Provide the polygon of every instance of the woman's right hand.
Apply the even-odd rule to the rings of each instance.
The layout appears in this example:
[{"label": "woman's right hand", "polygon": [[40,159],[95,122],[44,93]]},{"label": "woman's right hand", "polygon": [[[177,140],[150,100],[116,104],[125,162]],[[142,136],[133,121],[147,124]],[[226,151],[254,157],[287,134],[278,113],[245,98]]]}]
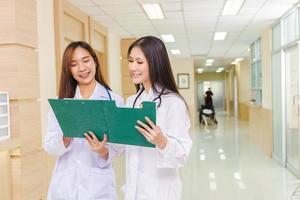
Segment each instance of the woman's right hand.
[{"label": "woman's right hand", "polygon": [[67,137],[63,136],[63,142],[66,149],[70,144],[72,140],[72,138],[71,137]]}]

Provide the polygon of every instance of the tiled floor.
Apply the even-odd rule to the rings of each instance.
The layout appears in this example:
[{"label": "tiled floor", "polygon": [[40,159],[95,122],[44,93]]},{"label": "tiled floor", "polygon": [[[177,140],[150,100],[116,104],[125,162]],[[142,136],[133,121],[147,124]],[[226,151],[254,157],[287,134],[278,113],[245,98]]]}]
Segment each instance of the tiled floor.
[{"label": "tiled floor", "polygon": [[[254,144],[249,141],[248,132],[248,124],[244,122],[238,122],[233,117],[229,117],[219,112],[218,119],[218,125],[214,127],[205,128],[201,126],[196,126],[191,129],[191,135],[193,139],[193,147],[188,162],[185,167],[181,169],[181,173],[183,189],[182,200],[293,200],[300,199],[300,197],[291,198],[291,194],[300,183],[298,179],[274,161],[268,157]],[[124,157],[122,156],[116,160],[115,165],[119,199],[123,199],[119,188],[124,181]]]},{"label": "tiled floor", "polygon": [[248,124],[245,122],[238,122],[232,117],[227,117],[224,113],[217,116],[219,122],[217,126],[206,129],[201,126],[192,128],[193,148],[189,158],[188,164],[181,170],[183,186],[183,200],[291,200],[291,194],[300,183],[296,178],[284,168],[268,157],[254,144],[249,141],[248,132]]}]

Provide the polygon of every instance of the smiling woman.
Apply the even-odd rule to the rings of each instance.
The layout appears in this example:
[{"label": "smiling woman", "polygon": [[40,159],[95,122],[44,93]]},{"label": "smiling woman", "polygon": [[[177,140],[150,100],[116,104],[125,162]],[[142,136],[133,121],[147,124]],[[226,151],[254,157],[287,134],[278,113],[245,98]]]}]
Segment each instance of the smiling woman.
[{"label": "smiling woman", "polygon": [[[116,199],[114,173],[112,167],[112,158],[117,155],[117,151],[110,145],[106,144],[107,138],[105,134],[103,141],[99,141],[93,132],[86,133],[85,138],[72,138],[64,136],[55,116],[51,109],[48,115],[48,124],[44,147],[47,152],[58,157],[57,163],[53,174],[48,193],[48,200],[57,199]],[[94,100],[115,100],[118,107],[123,104],[123,98],[112,92],[109,87],[104,81],[100,72],[100,65],[94,50],[85,42],[80,41],[73,42],[67,46],[63,56],[59,98],[89,99]]]}]

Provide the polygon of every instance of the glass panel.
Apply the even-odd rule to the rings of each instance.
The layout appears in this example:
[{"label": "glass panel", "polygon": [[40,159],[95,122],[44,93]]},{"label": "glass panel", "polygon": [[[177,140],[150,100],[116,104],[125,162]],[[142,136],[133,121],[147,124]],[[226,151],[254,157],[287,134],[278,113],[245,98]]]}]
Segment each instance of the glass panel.
[{"label": "glass panel", "polygon": [[0,105],[0,115],[5,114],[7,114],[8,111],[7,106],[8,105]]},{"label": "glass panel", "polygon": [[297,36],[296,35],[297,27],[296,12],[294,12],[292,13],[283,19],[283,43],[284,45],[289,43],[296,39]]},{"label": "glass panel", "polygon": [[255,44],[254,42],[251,46],[251,62],[255,62],[255,57],[256,59],[255,54]]},{"label": "glass panel", "polygon": [[252,88],[256,88],[257,81],[256,78],[257,78],[256,75],[256,65],[257,64],[253,63],[251,65],[251,84]]},{"label": "glass panel", "polygon": [[283,138],[284,136],[282,132],[283,123],[282,114],[282,94],[281,90],[282,90],[281,80],[282,80],[281,76],[282,72],[281,63],[281,53],[277,53],[272,56],[272,108],[273,106],[272,112],[272,116],[273,124],[272,122],[273,130],[273,155],[282,162],[285,162],[284,158],[283,145]]},{"label": "glass panel", "polygon": [[256,66],[257,74],[256,73],[257,76],[257,88],[262,88],[262,71],[261,60],[259,60],[256,65],[257,67]]},{"label": "glass panel", "polygon": [[7,93],[0,93],[0,103],[7,103]]},{"label": "glass panel", "polygon": [[1,117],[0,118],[0,127],[3,126],[7,126],[8,124],[8,116],[3,116]]},{"label": "glass panel", "polygon": [[272,35],[272,49],[275,50],[279,49],[281,46],[281,24],[276,25],[274,28],[273,26]]},{"label": "glass panel", "polygon": [[5,128],[0,128],[0,138],[8,136],[8,128],[7,127]]},{"label": "glass panel", "polygon": [[256,54],[255,52],[256,57],[256,61],[259,59],[261,59],[261,40],[260,39],[255,42],[256,44]]},{"label": "glass panel", "polygon": [[287,147],[287,161],[288,167],[294,171],[299,172],[299,144],[300,146],[299,139],[299,105],[298,103],[299,99],[298,90],[299,92],[298,80],[299,78],[298,73],[298,47],[292,47],[285,51],[285,55],[286,77],[286,117],[286,125]]},{"label": "glass panel", "polygon": [[256,101],[256,91],[257,90],[253,89],[251,91],[251,102],[254,104],[258,103]]}]

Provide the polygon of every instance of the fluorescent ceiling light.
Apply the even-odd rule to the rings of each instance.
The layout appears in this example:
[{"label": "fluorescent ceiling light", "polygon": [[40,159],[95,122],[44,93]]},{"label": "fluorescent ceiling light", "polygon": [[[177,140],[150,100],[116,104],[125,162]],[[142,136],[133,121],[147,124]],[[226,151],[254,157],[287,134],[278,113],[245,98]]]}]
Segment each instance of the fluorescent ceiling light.
[{"label": "fluorescent ceiling light", "polygon": [[207,58],[206,63],[213,63],[214,61],[214,59],[208,59]]},{"label": "fluorescent ceiling light", "polygon": [[212,63],[207,63],[204,65],[208,66],[212,66]]},{"label": "fluorescent ceiling light", "polygon": [[224,16],[232,16],[237,15],[240,9],[244,2],[244,0],[227,0],[223,9],[222,14]]},{"label": "fluorescent ceiling light", "polygon": [[239,62],[243,60],[243,58],[236,58],[235,61]]},{"label": "fluorescent ceiling light", "polygon": [[217,187],[216,182],[212,181],[211,181],[209,185],[210,185],[209,188],[210,186],[210,190],[216,190]]},{"label": "fluorescent ceiling light", "polygon": [[217,69],[220,71],[223,71],[224,69],[225,68],[221,67]]},{"label": "fluorescent ceiling light", "polygon": [[142,4],[142,6],[146,13],[150,19],[163,19],[164,17],[162,10],[159,4],[158,3],[154,3],[150,4],[151,3],[147,4]]},{"label": "fluorescent ceiling light", "polygon": [[226,156],[223,154],[221,154],[220,157],[221,160],[226,160]]},{"label": "fluorescent ceiling light", "polygon": [[246,187],[244,183],[245,182],[239,181],[237,181],[238,186],[241,190],[245,190],[246,188]]},{"label": "fluorescent ceiling light", "polygon": [[231,64],[234,65],[239,63],[237,61],[233,61]]},{"label": "fluorescent ceiling light", "polygon": [[175,55],[181,54],[180,50],[178,49],[171,49],[171,53]]},{"label": "fluorescent ceiling light", "polygon": [[203,154],[200,155],[200,160],[202,161],[206,160],[206,156]]},{"label": "fluorescent ceiling light", "polygon": [[203,73],[203,68],[197,68],[197,73]]},{"label": "fluorescent ceiling light", "polygon": [[239,172],[234,172],[233,175],[236,180],[241,180],[241,176]]},{"label": "fluorescent ceiling light", "polygon": [[214,40],[224,40],[226,38],[227,32],[215,32],[214,36]]},{"label": "fluorescent ceiling light", "polygon": [[162,34],[161,36],[165,43],[166,42],[175,42],[175,40],[172,34]]},{"label": "fluorescent ceiling light", "polygon": [[209,179],[214,180],[215,180],[215,173],[213,172],[209,172]]}]

